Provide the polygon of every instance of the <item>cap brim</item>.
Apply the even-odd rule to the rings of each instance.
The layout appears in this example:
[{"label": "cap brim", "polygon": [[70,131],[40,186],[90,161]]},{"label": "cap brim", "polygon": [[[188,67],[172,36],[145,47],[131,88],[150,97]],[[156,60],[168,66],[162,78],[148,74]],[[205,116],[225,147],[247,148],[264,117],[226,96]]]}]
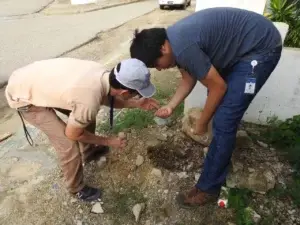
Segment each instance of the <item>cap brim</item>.
[{"label": "cap brim", "polygon": [[147,87],[143,89],[139,90],[137,90],[142,96],[146,98],[150,98],[151,97],[155,94],[156,90],[155,86],[151,83],[149,83],[151,84]]}]

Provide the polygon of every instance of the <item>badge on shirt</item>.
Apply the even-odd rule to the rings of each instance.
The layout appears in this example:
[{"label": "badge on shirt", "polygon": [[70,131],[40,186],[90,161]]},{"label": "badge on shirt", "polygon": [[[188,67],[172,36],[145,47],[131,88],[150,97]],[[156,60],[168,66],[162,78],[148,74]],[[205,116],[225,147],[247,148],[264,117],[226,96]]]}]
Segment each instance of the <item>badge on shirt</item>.
[{"label": "badge on shirt", "polygon": [[246,79],[245,91],[243,92],[246,94],[253,94],[255,93],[256,79],[257,78],[250,78],[250,77]]}]

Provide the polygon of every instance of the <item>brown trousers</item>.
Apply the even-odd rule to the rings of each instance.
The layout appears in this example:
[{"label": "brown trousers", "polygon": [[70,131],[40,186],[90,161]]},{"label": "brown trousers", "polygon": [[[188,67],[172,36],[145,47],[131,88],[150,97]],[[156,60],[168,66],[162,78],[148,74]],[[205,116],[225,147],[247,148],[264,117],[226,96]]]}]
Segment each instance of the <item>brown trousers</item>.
[{"label": "brown trousers", "polygon": [[[25,120],[46,134],[49,140],[56,150],[63,173],[65,181],[66,186],[69,192],[74,193],[78,192],[84,187],[83,176],[83,168],[82,164],[85,158],[92,153],[91,145],[73,141],[67,138],[65,134],[66,123],[59,118],[55,112],[54,108],[50,108],[31,106],[28,111],[21,113]],[[95,132],[96,121],[89,125],[86,129],[91,132]],[[64,114],[68,115],[70,111],[56,109]]]}]

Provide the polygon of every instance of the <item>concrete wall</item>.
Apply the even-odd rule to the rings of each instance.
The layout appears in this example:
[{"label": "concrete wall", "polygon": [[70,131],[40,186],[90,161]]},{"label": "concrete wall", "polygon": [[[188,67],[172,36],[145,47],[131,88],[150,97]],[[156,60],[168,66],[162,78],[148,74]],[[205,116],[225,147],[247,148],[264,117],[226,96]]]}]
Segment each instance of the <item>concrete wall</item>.
[{"label": "concrete wall", "polygon": [[[262,124],[266,123],[268,117],[277,116],[281,119],[285,119],[293,116],[294,115],[300,114],[300,49],[290,48],[284,48],[281,59],[277,67],[274,71],[269,79],[253,101],[243,118],[244,121]],[[197,0],[197,7],[196,11],[207,7],[222,6],[233,6],[233,3],[240,2],[233,7],[247,8],[262,14],[264,10],[264,5],[266,1],[262,0],[243,1],[239,0],[213,0],[206,2]],[[185,99],[185,112],[192,107],[203,107],[206,101],[207,91],[205,87],[198,82],[196,86],[189,96]],[[273,23],[279,30],[284,41],[288,29],[288,25],[283,23]],[[254,5],[256,1],[256,8],[252,8],[251,4]],[[246,4],[251,1],[250,5]]]}]

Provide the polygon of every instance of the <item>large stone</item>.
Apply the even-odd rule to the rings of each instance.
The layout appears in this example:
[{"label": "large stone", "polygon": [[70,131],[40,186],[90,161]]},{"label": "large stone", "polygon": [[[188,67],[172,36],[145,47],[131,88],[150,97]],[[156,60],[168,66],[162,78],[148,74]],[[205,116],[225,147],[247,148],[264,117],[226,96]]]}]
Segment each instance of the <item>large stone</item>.
[{"label": "large stone", "polygon": [[239,166],[242,164],[238,163],[235,165],[233,165],[227,177],[227,182],[226,180],[227,187],[234,188],[239,188],[244,189],[244,188],[263,194],[270,190],[274,188],[276,183],[276,179],[273,171],[266,167],[255,168],[246,168]]},{"label": "large stone", "polygon": [[191,108],[186,114],[183,119],[183,124],[182,128],[183,132],[194,140],[205,146],[208,146],[210,143],[212,139],[212,123],[210,122],[208,127],[208,131],[206,134],[202,135],[197,135],[193,134],[191,130],[195,128],[197,120],[201,117],[202,110],[203,109],[195,107],[197,108]]}]

